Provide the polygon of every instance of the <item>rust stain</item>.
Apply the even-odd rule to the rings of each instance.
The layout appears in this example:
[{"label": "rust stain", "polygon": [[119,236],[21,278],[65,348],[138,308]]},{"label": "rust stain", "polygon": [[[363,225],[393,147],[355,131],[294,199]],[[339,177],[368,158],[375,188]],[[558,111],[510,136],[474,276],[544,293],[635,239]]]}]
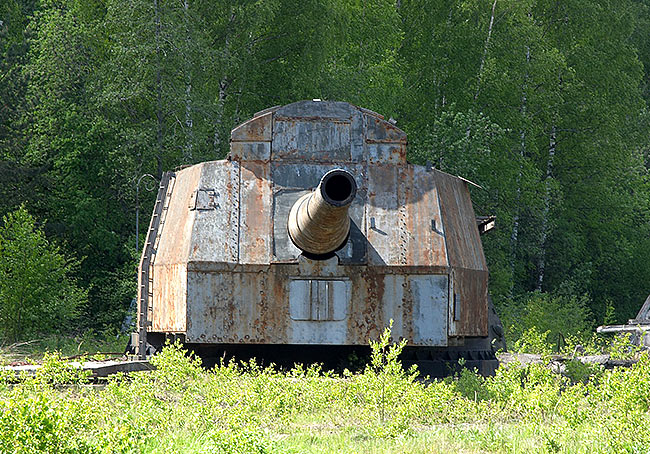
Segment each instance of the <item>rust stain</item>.
[{"label": "rust stain", "polygon": [[462,269],[454,269],[454,282],[455,290],[458,294],[460,298],[460,320],[455,323],[455,334],[466,336],[486,336],[488,332],[487,288],[487,280],[488,276],[486,271]]},{"label": "rust stain", "polygon": [[414,338],[413,327],[413,311],[414,303],[410,280],[405,278],[401,285],[403,289],[402,304],[402,337],[412,340]]},{"label": "rust stain", "polygon": [[367,140],[376,143],[386,142],[387,143],[406,143],[406,134],[401,130],[387,121],[374,116],[366,115],[367,127]]},{"label": "rust stain", "polygon": [[240,251],[244,262],[258,264],[266,264],[270,263],[271,247],[271,212],[272,198],[270,180],[270,165],[267,163],[250,161],[241,166],[241,198],[240,202],[241,210],[240,241]]},{"label": "rust stain", "polygon": [[355,344],[367,344],[368,340],[373,339],[377,339],[383,328],[381,324],[383,320],[383,312],[382,307],[385,289],[384,282],[384,276],[375,272],[370,269],[366,269],[360,277],[360,279],[353,280],[353,286],[359,286],[352,291],[357,291],[361,298],[353,298],[351,316],[348,321],[348,337],[354,340]]},{"label": "rust stain", "polygon": [[256,142],[271,141],[271,136],[272,112],[270,112],[251,119],[232,130],[231,135],[231,141],[243,141]]}]

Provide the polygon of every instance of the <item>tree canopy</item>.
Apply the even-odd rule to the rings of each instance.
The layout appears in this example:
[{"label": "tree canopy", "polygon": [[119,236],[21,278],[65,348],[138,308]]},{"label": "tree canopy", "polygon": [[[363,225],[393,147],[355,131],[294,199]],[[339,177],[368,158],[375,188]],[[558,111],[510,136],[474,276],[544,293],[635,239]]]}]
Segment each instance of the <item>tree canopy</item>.
[{"label": "tree canopy", "polygon": [[[478,182],[485,190],[472,189],[477,214],[497,214],[497,230],[483,238],[491,274],[491,293],[498,304],[532,291],[571,293],[586,304],[596,321],[602,321],[609,306],[619,321],[632,317],[650,290],[650,115],[647,108],[650,101],[650,3],[646,0],[499,1],[423,0],[307,0],[298,4],[287,0],[170,1],[164,0],[10,0],[0,3],[0,216],[24,206],[43,226],[43,234],[59,243],[65,256],[77,257],[79,267],[65,269],[90,295],[79,310],[92,315],[87,324],[113,324],[121,318],[135,292],[135,182],[144,172],[159,176],[165,169],[226,156],[230,130],[255,112],[271,106],[312,98],[348,101],[394,118],[409,136],[408,160],[421,164],[428,161],[440,169]],[[150,212],[153,194],[144,193],[143,213]]]}]

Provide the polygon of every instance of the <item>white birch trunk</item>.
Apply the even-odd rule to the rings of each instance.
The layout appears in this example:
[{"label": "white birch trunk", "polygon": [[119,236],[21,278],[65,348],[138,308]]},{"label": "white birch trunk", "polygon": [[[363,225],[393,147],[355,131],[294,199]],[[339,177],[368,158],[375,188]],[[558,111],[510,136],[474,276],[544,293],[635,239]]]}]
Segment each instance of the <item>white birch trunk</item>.
[{"label": "white birch trunk", "polygon": [[[218,158],[220,148],[222,143],[221,130],[223,121],[224,107],[227,90],[229,84],[227,76],[227,70],[225,69],[223,74],[219,82],[219,88],[214,123],[213,145],[215,152],[215,158]],[[222,66],[226,69],[228,67],[227,63],[230,57],[230,30],[226,30],[224,49],[222,55],[224,64]],[[234,13],[231,13],[228,28],[233,22],[235,17]]]},{"label": "white birch trunk", "polygon": [[556,152],[557,135],[556,134],[556,125],[553,123],[551,130],[549,140],[549,150],[547,162],[547,169],[545,183],[545,190],[544,205],[541,224],[540,253],[538,263],[538,272],[536,290],[541,291],[544,278],[546,261],[545,262],[546,252],[546,241],[548,234],[548,220],[550,208],[551,196],[551,187],[554,157]]},{"label": "white birch trunk", "polygon": [[510,296],[512,296],[514,288],[515,260],[518,243],[519,225],[521,194],[521,188],[523,173],[523,163],[526,153],[526,131],[527,101],[528,81],[529,75],[528,68],[530,61],[530,47],[526,45],[526,67],[522,89],[521,106],[520,110],[524,124],[520,132],[520,164],[516,182],[515,214],[513,220],[513,227],[511,235],[511,249],[510,260],[511,274],[513,278],[510,290]]},{"label": "white birch trunk", "polygon": [[487,37],[485,42],[482,56],[478,73],[478,77],[477,86],[476,92],[474,96],[474,101],[476,101],[479,95],[480,91],[480,87],[482,78],[482,74],[488,50],[494,23],[495,11],[497,3],[497,0],[494,0],[492,7]]}]

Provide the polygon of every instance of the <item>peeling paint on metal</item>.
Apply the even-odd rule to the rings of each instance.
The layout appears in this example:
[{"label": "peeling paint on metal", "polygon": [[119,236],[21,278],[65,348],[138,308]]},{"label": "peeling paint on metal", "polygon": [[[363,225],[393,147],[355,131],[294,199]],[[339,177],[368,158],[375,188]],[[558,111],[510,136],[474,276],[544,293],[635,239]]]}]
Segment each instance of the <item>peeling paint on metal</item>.
[{"label": "peeling paint on metal", "polygon": [[380,118],[373,116],[367,116],[367,136],[366,140],[370,143],[399,143],[406,144],[406,134],[400,129],[388,122]]},{"label": "peeling paint on metal", "polygon": [[241,207],[241,216],[238,223],[240,243],[246,246],[240,249],[240,259],[241,263],[262,264],[269,264],[271,260],[271,216],[272,198],[270,178],[270,168],[268,163],[248,162],[241,165],[240,201]]},{"label": "peeling paint on metal", "polygon": [[333,162],[350,160],[350,122],[344,122],[328,120],[314,120],[308,121],[289,119],[283,120],[275,118],[273,128],[272,159],[279,159],[288,158],[293,160],[310,161],[324,161]]},{"label": "peeling paint on metal", "polygon": [[258,142],[271,141],[272,131],[272,112],[271,112],[255,117],[249,120],[232,130],[231,135],[231,141],[234,142],[241,141]]}]

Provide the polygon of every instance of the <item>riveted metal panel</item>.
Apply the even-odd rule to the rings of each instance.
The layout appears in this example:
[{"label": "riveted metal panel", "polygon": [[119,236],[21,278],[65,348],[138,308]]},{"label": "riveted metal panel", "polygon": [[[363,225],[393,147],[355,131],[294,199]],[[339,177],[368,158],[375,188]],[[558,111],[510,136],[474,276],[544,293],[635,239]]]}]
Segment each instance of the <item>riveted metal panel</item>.
[{"label": "riveted metal panel", "polygon": [[189,209],[190,202],[200,180],[201,166],[193,166],[177,173],[168,202],[166,214],[159,228],[159,237],[150,276],[152,280],[152,294],[150,304],[151,310],[148,318],[152,323],[150,330],[161,332],[184,332],[186,325],[186,265],[191,245],[191,235],[195,212]]},{"label": "riveted metal panel", "polygon": [[435,176],[440,202],[441,211],[447,245],[448,258],[450,266],[469,269],[487,270],[485,259],[467,184],[460,179],[436,170],[432,170]]},{"label": "riveted metal panel", "polygon": [[409,216],[407,203],[410,198],[413,189],[412,184],[413,179],[412,172],[412,167],[408,166],[400,166],[398,169],[398,180],[399,184],[397,193],[398,197],[398,242],[395,246],[398,252],[398,265],[407,265],[409,262],[409,256],[413,246],[411,239],[412,234],[409,229]]},{"label": "riveted metal panel", "polygon": [[232,130],[231,135],[231,141],[234,142],[240,141],[255,142],[271,141],[272,133],[272,116],[274,115],[271,112],[255,117],[249,120]]},{"label": "riveted metal panel", "polygon": [[379,307],[377,327],[380,333],[388,326],[391,320],[393,320],[393,326],[391,333],[394,340],[405,338],[412,341],[413,337],[410,334],[412,330],[412,316],[413,302],[409,287],[409,282],[405,275],[395,274],[386,274],[379,277],[382,281],[381,288],[383,292],[379,301]]},{"label": "riveted metal panel", "polygon": [[268,268],[262,267],[256,272],[244,272],[235,272],[231,269],[221,269],[216,265],[204,267],[204,270],[188,270],[188,297],[192,302],[187,311],[187,329],[186,338],[188,342],[211,343],[284,343],[288,341],[286,328],[289,318],[288,307],[285,288],[287,280],[273,273],[268,273]]},{"label": "riveted metal panel", "polygon": [[350,121],[286,119],[275,118],[273,128],[272,159],[283,159],[309,161],[333,162],[350,161]]},{"label": "riveted metal panel", "polygon": [[[187,337],[190,342],[213,343],[309,343],[366,345],[370,339],[377,339],[390,320],[394,321],[392,334],[394,339],[406,338],[411,345],[446,346],[446,337],[438,335],[446,330],[446,314],[447,302],[444,292],[447,275],[379,274],[366,267],[354,272],[354,267],[340,267],[336,258],[325,261],[312,261],[302,258],[296,265],[281,264],[262,267],[249,266],[246,272],[235,271],[226,264],[194,264],[188,272],[188,296],[193,302],[188,309]],[[325,282],[333,285],[332,289],[319,285]]]},{"label": "riveted metal panel", "polygon": [[418,275],[409,277],[411,291],[413,295],[413,340],[415,344],[438,346],[447,345],[448,288],[448,275]]},{"label": "riveted metal panel", "polygon": [[411,170],[411,179],[402,183],[411,187],[406,193],[406,200],[405,204],[408,212],[406,229],[409,233],[411,238],[409,252],[407,259],[407,265],[418,266],[448,266],[444,227],[441,216],[437,189],[435,183],[435,178],[432,172],[421,166],[408,166]]},{"label": "riveted metal panel", "polygon": [[269,264],[271,259],[272,238],[271,240],[272,222],[271,215],[272,199],[269,164],[255,161],[249,161],[241,164],[240,203],[239,235],[240,251],[239,261],[243,264]]},{"label": "riveted metal panel", "polygon": [[367,143],[366,146],[367,159],[369,163],[390,164],[404,164],[406,161],[406,147],[404,144],[394,143]]},{"label": "riveted metal panel", "polygon": [[255,305],[249,304],[240,304],[243,294],[248,293],[242,286],[241,273],[216,273],[190,272],[188,276],[188,297],[192,303],[188,308],[187,316],[188,320],[186,338],[189,342],[236,342],[241,338],[251,334],[248,328],[248,321],[254,317]]},{"label": "riveted metal panel", "polygon": [[398,248],[399,240],[398,166],[382,165],[369,165],[367,170],[368,200],[366,207],[366,234],[368,242],[368,259],[370,265],[399,265],[399,252]]},{"label": "riveted metal panel", "polygon": [[452,290],[449,301],[449,335],[456,336],[488,336],[488,307],[487,303],[488,291],[488,271],[454,268],[452,272]]},{"label": "riveted metal panel", "polygon": [[210,191],[214,196],[214,204],[220,208],[212,210],[195,210],[194,224],[192,228],[191,245],[188,261],[229,262],[233,263],[238,261],[239,230],[239,163],[226,161],[215,161],[201,164],[201,176],[198,185],[199,189]]},{"label": "riveted metal panel", "polygon": [[271,142],[231,142],[231,157],[235,160],[250,160],[267,161],[270,159],[271,147]]}]

